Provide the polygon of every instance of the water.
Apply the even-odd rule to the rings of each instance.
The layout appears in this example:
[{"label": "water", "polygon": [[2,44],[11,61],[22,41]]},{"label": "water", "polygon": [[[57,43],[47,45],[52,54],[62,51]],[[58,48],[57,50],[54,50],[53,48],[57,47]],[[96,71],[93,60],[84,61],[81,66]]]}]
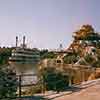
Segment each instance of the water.
[{"label": "water", "polygon": [[[31,84],[35,84],[38,80],[37,76],[38,68],[37,64],[25,64],[15,63],[11,63],[10,66],[16,73],[18,75],[22,75],[21,80],[22,78],[22,84],[24,85]],[[34,76],[34,74],[35,74],[35,75]]]}]

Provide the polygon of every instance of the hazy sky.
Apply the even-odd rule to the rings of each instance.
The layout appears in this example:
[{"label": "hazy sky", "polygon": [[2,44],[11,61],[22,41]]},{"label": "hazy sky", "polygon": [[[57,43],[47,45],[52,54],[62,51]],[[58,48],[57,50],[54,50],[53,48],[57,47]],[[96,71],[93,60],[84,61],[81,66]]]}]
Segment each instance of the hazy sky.
[{"label": "hazy sky", "polygon": [[72,40],[72,32],[73,32],[78,29],[80,25],[85,24],[92,24],[95,29],[99,32],[100,30],[100,0],[0,0],[0,45],[3,46],[3,45],[8,46],[14,46],[15,44],[15,36],[17,35],[19,36],[19,40],[21,43],[21,39],[23,35],[26,35],[27,39],[27,42],[28,46],[36,47],[41,48],[58,48],[60,43],[64,44],[64,48],[68,47],[69,44]]}]

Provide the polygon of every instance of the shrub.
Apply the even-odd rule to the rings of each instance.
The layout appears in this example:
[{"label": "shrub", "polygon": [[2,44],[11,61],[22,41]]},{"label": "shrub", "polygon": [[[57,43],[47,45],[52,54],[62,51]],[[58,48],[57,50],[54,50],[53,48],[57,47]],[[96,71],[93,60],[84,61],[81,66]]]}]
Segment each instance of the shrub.
[{"label": "shrub", "polygon": [[69,82],[68,81],[68,76],[64,75],[63,72],[59,71],[54,68],[50,67],[46,68],[45,68],[42,73],[43,77],[44,84],[46,85],[46,89],[49,90],[53,90],[58,91],[58,92],[63,90],[67,87]]},{"label": "shrub", "polygon": [[[12,97],[12,98],[16,96],[17,87],[17,83],[16,72],[15,74],[12,70],[8,69],[1,69],[0,67],[0,99],[5,100],[6,96],[7,97]],[[10,99],[6,99],[7,100],[12,100]],[[2,99],[3,97],[4,99]]]}]

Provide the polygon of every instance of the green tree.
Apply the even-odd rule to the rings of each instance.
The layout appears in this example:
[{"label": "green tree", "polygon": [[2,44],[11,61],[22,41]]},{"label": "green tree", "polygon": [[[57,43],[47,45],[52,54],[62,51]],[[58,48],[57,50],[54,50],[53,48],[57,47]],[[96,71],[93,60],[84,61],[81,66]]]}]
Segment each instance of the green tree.
[{"label": "green tree", "polygon": [[7,64],[8,62],[9,57],[11,56],[11,52],[12,48],[0,48],[0,64],[2,65],[3,64]]},{"label": "green tree", "polygon": [[90,64],[95,60],[92,55],[88,54],[84,57],[84,58],[86,62]]},{"label": "green tree", "polygon": [[40,51],[40,55],[41,59],[50,58],[56,58],[56,54],[54,52],[50,52],[46,49],[47,50],[42,50]]},{"label": "green tree", "polygon": [[54,90],[58,92],[63,90],[67,87],[69,82],[68,81],[68,76],[63,74],[64,73],[55,69],[57,68],[51,67],[47,67],[49,68],[44,68],[42,71],[42,73],[44,84],[46,84],[46,88],[49,90]]},{"label": "green tree", "polygon": [[70,55],[66,55],[63,59],[64,59],[64,63],[68,64],[72,64],[73,62],[73,64],[77,62],[79,58],[78,57],[77,55],[73,54],[68,54]]},{"label": "green tree", "polygon": [[81,26],[81,27],[78,31],[74,32],[75,36],[74,34],[74,38],[79,40],[84,39],[92,33],[94,33],[94,30],[92,26],[88,24],[86,25]]},{"label": "green tree", "polygon": [[[17,82],[16,73],[15,73],[11,70],[7,68],[5,69],[1,69],[0,67],[0,98],[1,100],[5,100],[6,96],[7,97],[12,97],[12,98],[16,96],[17,86]],[[6,99],[7,100],[12,100],[10,99]]]}]

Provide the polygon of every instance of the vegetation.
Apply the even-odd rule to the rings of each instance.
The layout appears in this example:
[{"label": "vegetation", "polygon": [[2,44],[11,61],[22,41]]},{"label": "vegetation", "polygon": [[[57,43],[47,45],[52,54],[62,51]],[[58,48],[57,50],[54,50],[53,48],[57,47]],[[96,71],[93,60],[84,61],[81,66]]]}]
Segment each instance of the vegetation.
[{"label": "vegetation", "polygon": [[99,64],[100,60],[99,54],[100,52],[100,34],[96,32],[95,32],[94,28],[90,25],[86,24],[88,25],[83,25],[80,29],[75,32],[74,33],[73,37],[74,37],[73,43],[71,44],[69,48],[73,53],[65,56],[64,58],[64,62],[68,64],[73,63],[77,63],[75,62],[80,61],[79,65],[80,64],[85,65],[87,64],[91,66],[98,67],[100,67],[100,62]]},{"label": "vegetation", "polygon": [[64,75],[64,73],[60,71],[59,72],[56,68],[52,67],[50,67],[42,69],[41,75],[43,76],[43,81],[47,90],[53,90],[58,92],[63,90],[67,87],[69,82],[68,81],[68,76],[66,75]]},{"label": "vegetation", "polygon": [[78,31],[74,32],[75,34],[75,39],[82,40],[84,40],[85,39],[93,33],[94,33],[94,30],[92,26],[88,24],[87,25],[83,25]]},{"label": "vegetation", "polygon": [[86,62],[90,64],[94,62],[90,62],[93,61],[95,60],[92,55],[88,54],[84,57],[84,58]]},{"label": "vegetation", "polygon": [[3,47],[5,48],[0,48],[0,65],[7,64],[8,62],[9,57],[11,56],[11,52],[12,48],[7,48]]},{"label": "vegetation", "polygon": [[42,50],[40,51],[40,55],[41,59],[52,58],[56,58],[56,54],[54,52],[50,52],[46,49],[47,50]]},{"label": "vegetation", "polygon": [[[1,69],[0,67],[0,100],[6,100],[5,99],[7,97],[12,97],[12,98],[16,96],[17,87],[17,83],[16,72],[15,74],[12,70],[8,69]],[[6,99],[7,100],[12,100],[10,99]],[[4,98],[4,99],[3,99],[3,98]]]},{"label": "vegetation", "polygon": [[78,57],[77,55],[73,54],[69,54],[65,56],[64,55],[63,61],[64,59],[64,63],[69,64],[73,64],[77,62],[79,58]]}]

